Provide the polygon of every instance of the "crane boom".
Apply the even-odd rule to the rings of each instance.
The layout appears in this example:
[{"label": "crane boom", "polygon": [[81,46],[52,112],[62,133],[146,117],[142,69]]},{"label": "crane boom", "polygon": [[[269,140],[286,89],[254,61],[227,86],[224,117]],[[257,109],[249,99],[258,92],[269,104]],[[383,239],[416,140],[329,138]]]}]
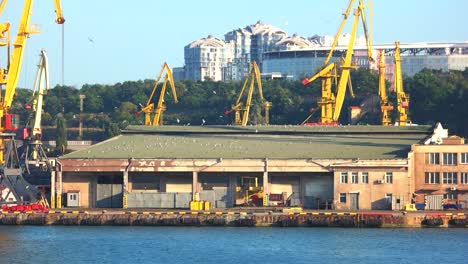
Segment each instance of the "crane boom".
[{"label": "crane boom", "polygon": [[395,48],[394,61],[395,65],[394,82],[394,88],[397,98],[397,110],[398,112],[397,123],[399,126],[403,126],[407,125],[410,121],[408,117],[409,100],[409,96],[404,92],[403,85],[403,80],[401,66],[401,61],[399,43],[397,40],[395,43]]},{"label": "crane boom", "polygon": [[[362,9],[360,7],[355,10],[354,17],[353,25],[351,35],[346,54],[343,64],[341,66],[342,70],[341,74],[337,88],[334,111],[333,112],[333,121],[337,122],[340,115],[345,95],[347,85],[350,77],[351,61],[356,34],[358,21],[359,19],[359,15]],[[360,4],[361,6],[361,1]]]},{"label": "crane boom", "polygon": [[2,0],[0,4],[0,17],[1,15],[2,14],[6,4],[7,0]]},{"label": "crane boom", "polygon": [[32,0],[27,0],[24,6],[16,39],[13,45],[13,52],[10,65],[8,68],[8,73],[6,86],[5,93],[0,110],[0,117],[10,108],[19,78],[20,74],[22,61],[27,38],[32,34],[39,32],[30,30],[29,25],[31,16],[32,8]]},{"label": "crane boom", "polygon": [[[261,103],[265,113],[264,121],[267,125],[269,122],[269,109],[271,108],[272,104],[266,100],[263,95],[263,90],[261,80],[260,71],[256,62],[257,61],[252,61],[249,68],[249,71],[244,80],[243,85],[239,94],[236,101],[236,104],[231,107],[231,111],[227,112],[235,111],[235,117],[234,124],[239,125],[246,126],[248,122],[249,115],[252,102],[253,92],[255,88],[255,82],[257,83],[258,91]],[[245,103],[241,101],[248,83],[248,87],[247,95]]]},{"label": "crane boom", "polygon": [[[173,77],[172,72],[170,68],[166,62],[162,66],[153,86],[152,92],[148,98],[145,106],[139,111],[145,113],[145,125],[150,126],[159,126],[162,122],[162,117],[163,113],[166,109],[164,102],[164,97],[166,92],[167,82],[169,82],[175,103],[178,103],[177,95]],[[163,82],[157,104],[155,109],[153,101],[154,96],[161,78],[163,78]],[[154,111],[154,116],[153,120],[150,119]]]},{"label": "crane boom", "polygon": [[[24,5],[18,30],[16,39],[14,45],[13,52],[10,65],[8,71],[8,77],[7,84],[5,90],[5,94],[3,102],[3,109],[0,109],[0,116],[9,109],[11,105],[15,91],[17,83],[19,79],[21,68],[22,61],[27,38],[32,34],[39,33],[39,31],[30,28],[30,21],[32,10],[33,0],[26,0]],[[54,0],[56,12],[56,21],[58,24],[62,24],[66,21],[63,17],[61,9],[59,0]]]},{"label": "crane boom", "polygon": [[34,84],[33,97],[34,97],[37,90],[37,98],[34,98],[32,108],[35,112],[34,121],[32,128],[32,135],[34,139],[40,137],[41,131],[41,125],[43,102],[43,97],[49,88],[50,88],[49,83],[48,60],[47,55],[44,49],[41,51],[40,60],[38,66],[36,77]]},{"label": "crane boom", "polygon": [[379,96],[381,101],[380,103],[381,107],[382,121],[382,126],[386,126],[390,125],[391,121],[390,117],[388,112],[392,110],[393,110],[393,106],[389,105],[388,99],[385,81],[386,81],[385,76],[385,59],[384,50],[380,50],[379,67]]},{"label": "crane boom", "polygon": [[55,9],[56,15],[56,20],[55,20],[57,24],[62,24],[66,21],[65,20],[63,16],[63,12],[62,12],[60,0],[54,0]]},{"label": "crane boom", "polygon": [[[324,62],[323,68],[311,78],[303,80],[303,85],[306,85],[314,81],[319,78],[322,79],[322,96],[317,103],[321,108],[322,113],[321,114],[320,124],[337,124],[340,115],[344,100],[347,86],[349,87],[350,92],[353,97],[352,87],[350,77],[350,69],[353,68],[351,61],[353,53],[353,49],[356,35],[360,16],[362,22],[366,39],[368,61],[373,63],[371,42],[372,36],[372,31],[367,29],[363,0],[359,0],[358,6],[354,12],[354,17],[352,27],[351,36],[347,48],[346,55],[341,65],[341,73],[339,77],[339,81],[336,87],[336,95],[332,91],[332,78],[338,78],[337,71],[337,64],[333,62],[329,64],[330,59],[337,44],[343,28],[350,13],[355,0],[350,0],[348,7],[343,14],[343,18],[328,55]],[[369,9],[371,5],[369,1]]]},{"label": "crane boom", "polygon": [[328,64],[330,60],[334,50],[336,47],[338,43],[339,38],[349,15],[350,13],[355,0],[350,0],[349,4],[346,10],[343,14],[343,18],[341,22],[337,32],[335,36],[334,41],[332,45],[329,53],[327,57],[324,62],[324,66]]},{"label": "crane boom", "polygon": [[48,60],[47,55],[43,48],[41,51],[39,62],[33,87],[32,102],[31,110],[32,110],[31,118],[32,124],[27,126],[24,130],[24,150],[19,160],[24,164],[26,171],[31,175],[30,166],[35,167],[40,167],[42,171],[52,170],[46,153],[43,147],[41,139],[42,139],[42,132],[41,125],[43,102],[43,97],[49,88]]}]

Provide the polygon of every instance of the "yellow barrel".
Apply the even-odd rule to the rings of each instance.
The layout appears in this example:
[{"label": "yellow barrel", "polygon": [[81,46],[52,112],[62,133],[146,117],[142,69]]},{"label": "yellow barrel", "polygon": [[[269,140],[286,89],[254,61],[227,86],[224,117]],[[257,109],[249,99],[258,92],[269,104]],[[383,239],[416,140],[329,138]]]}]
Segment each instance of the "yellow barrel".
[{"label": "yellow barrel", "polygon": [[200,202],[198,201],[191,201],[190,204],[190,210],[200,210]]},{"label": "yellow barrel", "polygon": [[211,210],[211,203],[209,201],[205,201],[204,204],[204,210]]}]

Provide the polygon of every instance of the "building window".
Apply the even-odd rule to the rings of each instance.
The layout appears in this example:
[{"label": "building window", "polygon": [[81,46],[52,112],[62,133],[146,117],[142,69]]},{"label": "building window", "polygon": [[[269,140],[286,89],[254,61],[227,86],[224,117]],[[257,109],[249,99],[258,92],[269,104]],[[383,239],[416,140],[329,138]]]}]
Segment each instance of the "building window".
[{"label": "building window", "polygon": [[461,153],[461,164],[468,164],[468,153]]},{"label": "building window", "polygon": [[468,184],[468,172],[462,172],[461,175],[461,184]]},{"label": "building window", "polygon": [[440,173],[438,172],[426,172],[425,175],[425,184],[440,184]]},{"label": "building window", "polygon": [[446,193],[444,194],[443,195],[443,199],[456,200],[457,198],[457,194],[451,193]]},{"label": "building window", "polygon": [[341,175],[341,183],[348,183],[348,173],[346,172],[342,172]]},{"label": "building window", "polygon": [[340,193],[340,203],[346,203],[346,193]]},{"label": "building window", "polygon": [[457,153],[443,153],[443,164],[446,165],[457,165]]},{"label": "building window", "polygon": [[457,173],[455,172],[444,172],[443,175],[443,184],[457,184]]},{"label": "building window", "polygon": [[386,184],[387,183],[393,183],[393,173],[391,172],[386,172],[385,177]]},{"label": "building window", "polygon": [[362,183],[364,184],[368,184],[369,181],[369,177],[368,172],[363,172],[362,175]]},{"label": "building window", "polygon": [[439,153],[426,153],[425,156],[425,163],[428,164],[440,164],[440,157]]},{"label": "building window", "polygon": [[351,177],[352,175],[351,182],[353,184],[357,184],[358,182],[358,173],[356,172],[352,172]]}]

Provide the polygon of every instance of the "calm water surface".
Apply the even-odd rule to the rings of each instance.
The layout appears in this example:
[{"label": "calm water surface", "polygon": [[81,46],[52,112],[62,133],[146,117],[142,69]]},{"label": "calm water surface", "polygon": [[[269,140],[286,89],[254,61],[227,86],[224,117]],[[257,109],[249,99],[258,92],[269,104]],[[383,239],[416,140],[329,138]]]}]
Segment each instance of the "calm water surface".
[{"label": "calm water surface", "polygon": [[351,229],[329,228],[242,228],[150,227],[79,227],[49,226],[45,227],[25,226],[0,226],[0,263],[138,263],[262,263],[386,263],[468,263],[468,229]]}]

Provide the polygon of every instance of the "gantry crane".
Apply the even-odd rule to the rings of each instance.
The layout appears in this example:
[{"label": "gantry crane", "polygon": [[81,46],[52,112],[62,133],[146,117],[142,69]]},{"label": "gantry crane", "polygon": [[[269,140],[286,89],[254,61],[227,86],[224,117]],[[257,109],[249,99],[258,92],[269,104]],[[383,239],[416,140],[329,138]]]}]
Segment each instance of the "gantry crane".
[{"label": "gantry crane", "polygon": [[[25,195],[29,196],[29,202],[35,202],[37,198],[32,191],[32,187],[23,177],[13,133],[4,133],[16,129],[15,116],[7,113],[12,104],[17,85],[20,75],[22,62],[26,44],[26,40],[34,33],[40,32],[30,27],[30,21],[32,13],[33,0],[25,0],[21,16],[15,41],[13,45],[13,54],[10,56],[9,23],[0,23],[0,38],[1,36],[0,46],[7,46],[7,67],[0,69],[0,84],[2,91],[0,102],[0,162],[1,166],[0,173],[0,203],[20,203],[24,202]],[[59,0],[54,0],[56,16],[56,23],[62,24],[66,21],[63,17],[60,2]],[[6,0],[3,0],[0,6],[0,16],[5,6]]]},{"label": "gantry crane", "polygon": [[391,119],[389,115],[389,111],[391,111],[395,108],[389,103],[387,93],[386,86],[385,81],[386,83],[385,74],[385,66],[386,68],[384,50],[380,50],[379,67],[379,90],[380,102],[382,118],[382,124],[383,126],[387,126],[391,124]]},{"label": "gantry crane", "polygon": [[[236,125],[246,126],[248,122],[250,109],[252,102],[253,93],[255,86],[255,82],[257,83],[259,98],[260,96],[260,103],[264,110],[265,115],[264,118],[264,122],[269,125],[269,109],[271,108],[272,104],[263,97],[263,92],[261,80],[260,71],[256,62],[257,61],[252,61],[250,65],[249,71],[244,80],[242,88],[236,100],[236,104],[231,107],[231,110],[224,112],[227,114],[233,111],[235,112],[235,118],[233,124]],[[249,83],[246,100],[245,99],[245,103],[241,101],[242,99],[248,83]]]},{"label": "gantry crane", "polygon": [[48,59],[44,48],[41,52],[36,77],[34,84],[32,97],[33,97],[32,103],[30,107],[32,117],[28,120],[28,124],[23,133],[23,140],[25,140],[24,149],[20,159],[28,173],[30,173],[30,166],[39,167],[44,171],[50,171],[51,167],[47,156],[42,144],[42,132],[41,125],[43,102],[43,97],[47,92],[49,88]]},{"label": "gantry crane", "polygon": [[[166,109],[166,105],[164,103],[164,98],[166,91],[167,82],[169,82],[175,103],[178,103],[177,95],[173,77],[172,72],[170,68],[166,62],[162,66],[154,84],[153,89],[146,103],[142,108],[137,114],[141,113],[141,112],[145,113],[145,125],[150,126],[158,126],[163,124],[163,113]],[[159,83],[163,75],[164,71],[166,72],[164,75],[163,82],[160,93],[158,101],[155,109],[153,101],[153,97],[157,89]],[[151,117],[154,112],[154,117],[151,121]]]},{"label": "gantry crane", "polygon": [[[338,119],[340,115],[345,96],[346,86],[351,83],[350,80],[350,69],[353,68],[351,62],[359,18],[360,16],[363,25],[366,41],[368,58],[369,62],[373,62],[372,53],[372,41],[371,30],[368,32],[367,28],[363,2],[363,0],[358,0],[358,6],[355,10],[350,40],[347,48],[346,55],[341,65],[341,74],[337,76],[337,63],[335,62],[329,63],[333,53],[336,47],[343,28],[354,4],[355,0],[350,0],[347,10],[343,14],[343,19],[340,25],[329,53],[326,59],[325,59],[323,68],[311,78],[303,80],[302,84],[306,85],[319,78],[322,80],[322,96],[317,105],[321,108],[321,118],[319,124],[328,125],[334,125],[338,123]],[[340,78],[336,87],[336,93],[332,93],[332,78]],[[353,95],[351,87],[350,85],[349,86],[351,94]],[[371,11],[371,4],[369,1],[369,8]],[[372,20],[370,24],[372,27]]]},{"label": "gantry crane", "polygon": [[409,95],[404,92],[403,85],[403,80],[401,66],[401,61],[399,43],[397,40],[395,43],[394,65],[395,69],[394,70],[394,90],[396,94],[397,100],[397,110],[398,112],[397,117],[396,124],[400,126],[404,126],[409,125],[410,121],[408,117],[409,101]]}]

